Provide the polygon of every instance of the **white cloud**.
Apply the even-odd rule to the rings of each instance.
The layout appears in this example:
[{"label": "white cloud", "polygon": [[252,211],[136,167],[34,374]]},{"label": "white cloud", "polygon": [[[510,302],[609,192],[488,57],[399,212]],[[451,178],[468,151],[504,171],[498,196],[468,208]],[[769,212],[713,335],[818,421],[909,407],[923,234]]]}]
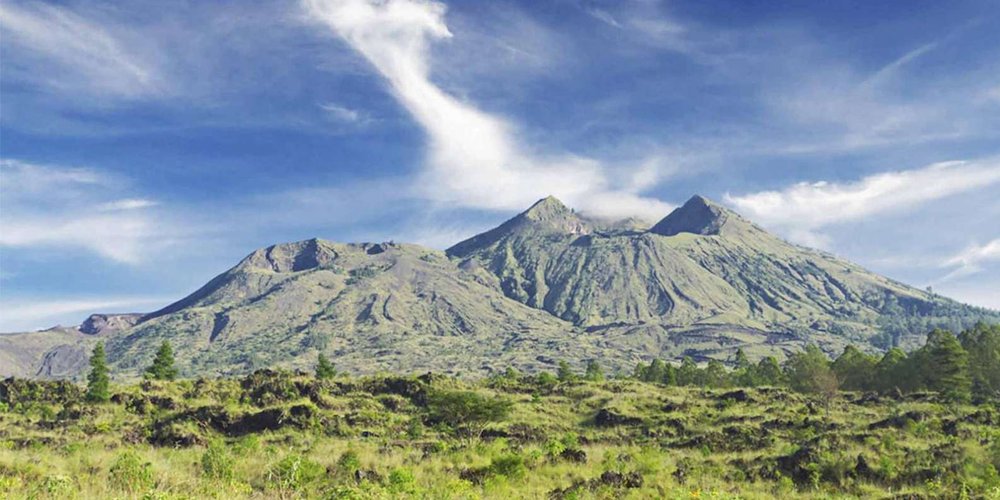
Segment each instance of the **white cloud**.
[{"label": "white cloud", "polygon": [[953,279],[978,273],[983,270],[982,265],[988,262],[1000,261],[1000,237],[982,245],[973,244],[962,251],[948,258],[942,263],[942,267],[951,268],[956,268],[941,280],[942,282],[949,281]]},{"label": "white cloud", "polygon": [[38,330],[61,324],[65,326],[80,324],[87,316],[96,312],[105,313],[146,312],[174,300],[164,297],[106,297],[104,298],[73,298],[36,300],[24,299],[0,301],[0,332],[18,332]]},{"label": "white cloud", "polygon": [[168,223],[147,210],[156,205],[154,201],[142,198],[124,198],[108,202],[104,200],[108,194],[116,194],[124,189],[124,181],[113,176],[88,169],[38,165],[14,160],[0,160],[0,183],[3,193],[0,203],[0,247],[57,247],[63,249],[84,249],[119,262],[134,263],[141,261],[147,247],[170,232]]},{"label": "white cloud", "polygon": [[4,2],[0,7],[0,26],[4,31],[4,45],[5,71],[15,71],[20,78],[55,89],[64,90],[82,87],[89,92],[127,97],[137,97],[156,93],[161,90],[162,81],[158,69],[137,51],[132,39],[124,40],[97,21],[84,17],[65,7],[35,3]]},{"label": "white cloud", "polygon": [[872,175],[855,182],[841,183],[820,182],[795,184],[780,191],[767,191],[743,195],[725,194],[726,201],[748,217],[765,225],[783,230],[790,238],[805,244],[825,246],[825,237],[815,231],[826,226],[863,219],[871,215],[901,211],[930,201],[1000,183],[1000,161],[988,160],[979,162],[950,162],[934,164],[920,169],[889,172]]},{"label": "white cloud", "polygon": [[550,194],[584,210],[602,215],[617,215],[624,206],[646,217],[663,216],[671,207],[659,201],[641,197],[635,192],[613,185],[604,168],[595,160],[566,154],[550,155],[539,154],[520,144],[516,130],[511,124],[447,93],[430,79],[430,41],[452,38],[444,19],[446,7],[438,2],[423,0],[392,0],[381,2],[366,0],[304,0],[303,4],[310,15],[330,28],[367,59],[386,80],[395,96],[425,130],[430,142],[426,169],[417,188],[423,194],[437,201],[460,206],[506,210],[523,208],[538,199]]},{"label": "white cloud", "polygon": [[137,198],[128,198],[100,204],[98,208],[102,211],[117,211],[134,210],[156,206],[158,203],[152,200]]},{"label": "white cloud", "polygon": [[323,103],[318,106],[328,113],[330,117],[337,121],[350,124],[362,123],[368,121],[367,116],[362,112],[358,110],[349,108],[335,103]]},{"label": "white cloud", "polygon": [[605,10],[598,8],[586,8],[585,12],[592,17],[610,26],[621,29],[622,25],[614,16]]}]

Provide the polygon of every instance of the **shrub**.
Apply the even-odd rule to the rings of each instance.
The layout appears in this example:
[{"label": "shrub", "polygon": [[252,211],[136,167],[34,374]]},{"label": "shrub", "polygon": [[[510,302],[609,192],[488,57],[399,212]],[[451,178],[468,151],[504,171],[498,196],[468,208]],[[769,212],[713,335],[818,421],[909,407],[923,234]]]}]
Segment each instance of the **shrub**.
[{"label": "shrub", "polygon": [[390,493],[399,494],[413,494],[416,492],[415,477],[411,470],[403,468],[397,468],[390,473],[388,479],[388,489]]},{"label": "shrub", "polygon": [[114,488],[128,492],[133,494],[151,489],[154,483],[151,463],[144,462],[134,451],[130,450],[119,454],[109,471],[109,484]]},{"label": "shrub", "polygon": [[493,459],[488,471],[492,474],[514,479],[518,479],[522,478],[526,475],[527,469],[524,458],[517,454],[509,453]]},{"label": "shrub", "polygon": [[428,409],[432,420],[445,423],[455,429],[463,429],[471,436],[478,437],[489,423],[504,420],[509,414],[512,406],[511,402],[505,399],[496,397],[488,397],[472,391],[441,391],[430,394],[428,401]]},{"label": "shrub", "polygon": [[345,451],[338,460],[337,465],[339,470],[349,473],[353,473],[361,468],[360,458],[357,452],[353,450]]},{"label": "shrub", "polygon": [[207,477],[229,482],[233,480],[235,460],[226,449],[222,441],[216,440],[210,443],[206,451],[201,458],[201,466],[203,474]]},{"label": "shrub", "polygon": [[324,472],[322,466],[300,455],[289,455],[270,468],[268,476],[268,482],[275,488],[286,490],[297,490],[321,477]]}]

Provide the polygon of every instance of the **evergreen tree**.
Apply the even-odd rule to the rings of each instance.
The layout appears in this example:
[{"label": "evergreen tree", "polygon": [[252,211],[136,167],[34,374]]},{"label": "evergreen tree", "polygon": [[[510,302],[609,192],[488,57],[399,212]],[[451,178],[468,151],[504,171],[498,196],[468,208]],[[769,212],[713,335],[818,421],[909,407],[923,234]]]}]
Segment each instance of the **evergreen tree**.
[{"label": "evergreen tree", "polygon": [[103,342],[99,342],[94,348],[90,360],[91,370],[87,378],[88,382],[86,396],[87,401],[98,403],[106,402],[110,400],[110,379]]},{"label": "evergreen tree", "polygon": [[174,358],[171,346],[168,341],[163,341],[160,346],[156,354],[152,365],[147,368],[144,374],[145,378],[156,380],[175,380],[178,374],[178,370],[174,365]]},{"label": "evergreen tree", "polygon": [[677,371],[677,384],[684,386],[699,386],[703,385],[703,373],[691,357],[687,356],[682,359],[680,368]]},{"label": "evergreen tree", "polygon": [[337,372],[334,366],[324,354],[319,353],[315,373],[317,379],[323,380],[332,378],[336,376]]},{"label": "evergreen tree", "polygon": [[831,385],[836,385],[836,376],[831,368],[827,357],[816,345],[810,345],[802,352],[796,353],[790,356],[786,364],[786,371],[791,387],[796,391],[808,393],[823,393],[829,390]]},{"label": "evergreen tree", "polygon": [[849,390],[863,391],[873,389],[877,362],[874,358],[862,352],[852,345],[848,345],[841,355],[832,363],[832,368],[843,388]]},{"label": "evergreen tree", "polygon": [[729,385],[729,375],[724,366],[719,360],[710,360],[704,372],[703,379],[703,385],[709,387],[717,388],[721,387],[725,387]]},{"label": "evergreen tree", "polygon": [[573,372],[571,366],[565,360],[561,360],[558,364],[557,375],[557,379],[561,382],[569,382],[577,380],[577,375]]},{"label": "evergreen tree", "polygon": [[905,380],[908,367],[908,361],[906,353],[898,348],[891,348],[881,359],[876,366],[875,371],[875,381],[874,385],[877,390],[884,393],[899,389],[901,391],[913,382]]},{"label": "evergreen tree", "polygon": [[741,347],[737,352],[735,358],[735,365],[733,373],[731,375],[732,382],[738,386],[751,387],[758,385],[756,379],[755,366],[749,360]]},{"label": "evergreen tree", "polygon": [[750,368],[753,366],[745,354],[742,348],[739,348],[735,356],[735,370],[745,370]]},{"label": "evergreen tree", "polygon": [[969,401],[971,394],[971,381],[968,370],[968,354],[962,347],[958,340],[952,333],[940,329],[936,329],[928,334],[927,341],[923,349],[926,353],[926,368],[923,372],[928,375],[928,388],[937,391],[949,399],[955,401]]},{"label": "evergreen tree", "polygon": [[784,375],[776,358],[769,356],[760,360],[753,371],[752,381],[754,386],[780,386],[785,384]]},{"label": "evergreen tree", "polygon": [[1000,398],[1000,323],[990,326],[980,322],[962,334],[961,339],[962,347],[969,353],[969,371],[972,382],[973,392],[978,396]]},{"label": "evergreen tree", "polygon": [[594,360],[589,360],[587,363],[585,373],[585,379],[589,381],[603,381],[605,377],[603,372],[599,364]]}]

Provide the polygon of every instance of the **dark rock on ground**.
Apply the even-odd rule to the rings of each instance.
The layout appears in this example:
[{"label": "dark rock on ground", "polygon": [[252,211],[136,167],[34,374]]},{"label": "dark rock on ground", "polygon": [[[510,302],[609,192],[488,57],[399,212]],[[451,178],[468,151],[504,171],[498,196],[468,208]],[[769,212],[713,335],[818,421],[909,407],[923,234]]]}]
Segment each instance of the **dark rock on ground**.
[{"label": "dark rock on ground", "polygon": [[642,419],[636,417],[619,414],[612,410],[606,408],[602,408],[596,413],[594,420],[595,424],[600,427],[627,426],[634,425],[638,425],[642,423]]},{"label": "dark rock on ground", "polygon": [[902,428],[910,422],[920,422],[928,418],[928,415],[922,412],[916,411],[910,411],[904,414],[892,417],[879,421],[873,423],[868,426],[869,430],[873,430],[887,428]]},{"label": "dark rock on ground", "polygon": [[562,459],[578,463],[586,463],[587,459],[586,453],[582,450],[576,449],[566,448],[559,454]]}]

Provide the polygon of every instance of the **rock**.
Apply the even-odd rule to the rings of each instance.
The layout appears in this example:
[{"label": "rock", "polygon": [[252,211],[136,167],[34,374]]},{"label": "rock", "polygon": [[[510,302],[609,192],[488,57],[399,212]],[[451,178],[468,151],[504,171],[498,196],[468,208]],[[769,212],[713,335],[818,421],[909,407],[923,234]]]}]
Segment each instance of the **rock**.
[{"label": "rock", "polygon": [[753,401],[750,395],[746,391],[741,389],[725,393],[718,397],[719,401],[724,401],[728,400],[741,403],[744,403]]},{"label": "rock", "polygon": [[578,463],[587,463],[587,457],[586,453],[582,450],[569,448],[566,448],[559,454],[562,459]]},{"label": "rock", "polygon": [[920,422],[926,419],[928,415],[922,412],[916,411],[911,411],[901,415],[892,417],[873,423],[868,426],[868,430],[873,430],[885,428],[902,428],[910,422]]},{"label": "rock", "polygon": [[875,481],[880,479],[879,474],[873,469],[872,469],[863,455],[859,454],[856,460],[856,464],[851,474],[853,478],[869,481]]},{"label": "rock", "polygon": [[595,424],[600,427],[626,426],[637,425],[643,423],[641,418],[623,415],[607,408],[602,408],[596,413],[594,420]]},{"label": "rock", "polygon": [[0,402],[13,406],[18,404],[35,403],[62,404],[79,402],[82,398],[81,388],[71,382],[63,380],[57,381],[32,380],[20,379],[11,377],[0,381]]},{"label": "rock", "polygon": [[354,474],[355,483],[360,484],[366,481],[377,484],[382,482],[382,476],[377,472],[373,470],[363,469],[357,469]]}]

